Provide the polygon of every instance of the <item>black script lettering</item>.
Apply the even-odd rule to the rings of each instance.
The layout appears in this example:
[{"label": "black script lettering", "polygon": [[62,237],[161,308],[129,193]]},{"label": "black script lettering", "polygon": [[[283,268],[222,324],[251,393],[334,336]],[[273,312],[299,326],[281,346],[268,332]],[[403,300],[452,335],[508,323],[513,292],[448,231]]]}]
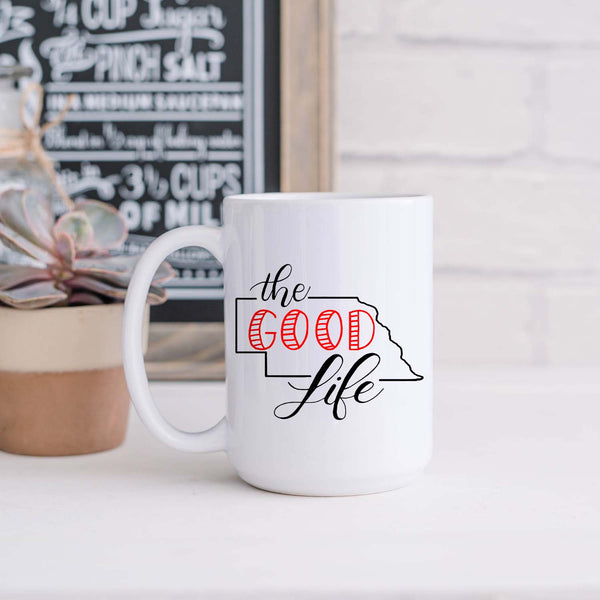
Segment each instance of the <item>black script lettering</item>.
[{"label": "black script lettering", "polygon": [[299,283],[294,286],[291,293],[291,298],[289,289],[285,286],[280,286],[280,284],[290,278],[292,271],[292,266],[289,264],[284,264],[277,272],[272,282],[271,279],[272,275],[269,272],[266,279],[253,285],[250,289],[253,289],[258,286],[262,286],[261,297],[262,301],[272,300],[276,300],[278,295],[281,293],[281,307],[287,307],[293,300],[299,302],[306,298],[311,288]]},{"label": "black script lettering", "polygon": [[[380,356],[375,353],[368,353],[359,358],[350,368],[344,378],[338,375],[343,367],[345,361],[340,354],[332,354],[322,365],[308,388],[300,388],[288,383],[295,390],[306,392],[301,400],[282,403],[275,408],[274,415],[281,419],[288,419],[298,414],[305,404],[323,402],[328,405],[332,406],[333,415],[336,420],[342,420],[346,417],[347,409],[345,400],[352,399],[358,403],[363,404],[369,402],[375,398],[382,392],[383,388],[373,395],[366,398],[365,394],[374,389],[374,382],[365,379],[377,368],[381,361]],[[367,371],[361,374],[361,370],[363,366]],[[321,396],[322,390],[326,387],[325,393]],[[347,396],[343,394],[350,392]]]}]

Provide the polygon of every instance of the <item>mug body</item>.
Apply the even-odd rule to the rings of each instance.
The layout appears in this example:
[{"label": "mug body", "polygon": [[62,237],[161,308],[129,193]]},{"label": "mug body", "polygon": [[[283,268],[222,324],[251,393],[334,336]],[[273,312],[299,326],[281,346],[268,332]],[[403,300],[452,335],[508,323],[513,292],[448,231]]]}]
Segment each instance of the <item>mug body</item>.
[{"label": "mug body", "polygon": [[369,493],[397,488],[415,477],[429,462],[432,445],[432,199],[426,196],[366,197],[337,194],[259,194],[227,197],[224,202],[224,248],[228,454],[240,477],[254,486],[277,492],[307,495],[345,495]]}]

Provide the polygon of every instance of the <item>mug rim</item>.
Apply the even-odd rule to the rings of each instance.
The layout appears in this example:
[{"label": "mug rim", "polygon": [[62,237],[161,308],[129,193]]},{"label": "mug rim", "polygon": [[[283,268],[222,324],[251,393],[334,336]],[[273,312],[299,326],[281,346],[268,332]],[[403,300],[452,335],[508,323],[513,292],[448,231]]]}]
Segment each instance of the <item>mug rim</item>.
[{"label": "mug rim", "polygon": [[252,202],[257,203],[262,202],[269,203],[296,202],[327,203],[339,201],[384,201],[388,202],[414,200],[432,200],[431,196],[427,194],[381,194],[359,193],[329,192],[269,192],[267,193],[254,193],[229,195],[224,198],[224,202]]}]

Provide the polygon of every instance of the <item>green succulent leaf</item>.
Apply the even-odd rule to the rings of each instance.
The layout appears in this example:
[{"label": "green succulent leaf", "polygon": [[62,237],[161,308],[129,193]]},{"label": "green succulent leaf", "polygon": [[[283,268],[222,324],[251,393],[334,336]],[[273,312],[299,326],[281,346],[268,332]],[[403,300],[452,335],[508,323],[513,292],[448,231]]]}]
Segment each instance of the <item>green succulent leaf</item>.
[{"label": "green succulent leaf", "polygon": [[55,257],[47,251],[31,242],[20,234],[4,224],[0,222],[0,241],[10,249],[41,262],[52,265],[55,261]]},{"label": "green succulent leaf", "polygon": [[67,234],[73,241],[76,252],[88,250],[93,247],[94,239],[94,231],[92,225],[86,215],[82,211],[75,210],[64,214],[58,220],[54,226],[53,232],[55,241],[58,240],[61,233]]},{"label": "green succulent leaf", "polygon": [[0,301],[12,307],[22,309],[35,309],[55,305],[66,300],[68,296],[65,292],[57,289],[51,281],[43,281],[34,283],[13,289],[0,291]]},{"label": "green succulent leaf", "polygon": [[0,267],[0,290],[5,290],[34,281],[39,281],[52,279],[52,275],[47,270],[24,265],[6,265],[2,264]]},{"label": "green succulent leaf", "polygon": [[6,225],[32,243],[52,252],[54,244],[51,231],[54,223],[54,219],[50,203],[47,198],[33,191],[14,188],[9,188],[0,195],[0,220]]},{"label": "green succulent leaf", "polygon": [[76,210],[84,213],[87,217],[92,226],[94,235],[94,249],[101,250],[109,250],[114,249],[122,245],[126,238],[128,233],[126,224],[123,218],[115,208],[105,202],[90,200],[81,200],[76,203]]}]

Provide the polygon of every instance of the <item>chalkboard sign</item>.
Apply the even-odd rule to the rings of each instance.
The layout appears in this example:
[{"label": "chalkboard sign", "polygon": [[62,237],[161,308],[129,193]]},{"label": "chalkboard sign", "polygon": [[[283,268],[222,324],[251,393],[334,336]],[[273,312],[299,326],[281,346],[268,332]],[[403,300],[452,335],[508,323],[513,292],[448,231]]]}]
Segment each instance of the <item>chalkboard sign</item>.
[{"label": "chalkboard sign", "polygon": [[[241,192],[278,190],[280,186],[280,3],[274,0],[3,0],[0,4],[0,64],[20,63],[33,69],[33,80],[45,84],[44,119],[53,119],[72,93],[75,99],[63,123],[46,133],[44,145],[59,167],[65,188],[72,197],[96,198],[114,204],[126,218],[131,232],[122,252],[139,253],[161,232],[187,224],[220,225],[222,197]],[[169,303],[153,310],[153,319],[168,321],[222,321],[222,267],[206,250],[188,248],[171,255],[170,261],[180,276],[168,285]]]}]

